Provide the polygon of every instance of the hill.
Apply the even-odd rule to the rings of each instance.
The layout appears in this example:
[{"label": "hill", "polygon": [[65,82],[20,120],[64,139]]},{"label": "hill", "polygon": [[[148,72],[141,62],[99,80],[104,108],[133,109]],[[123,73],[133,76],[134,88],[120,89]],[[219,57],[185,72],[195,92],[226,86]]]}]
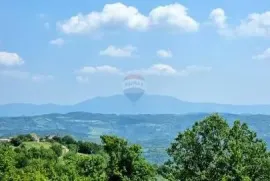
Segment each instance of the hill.
[{"label": "hill", "polygon": [[[165,150],[169,144],[175,137],[179,131],[183,131],[191,126],[194,122],[204,118],[209,114],[203,113],[176,115],[172,114],[148,115],[126,115],[104,114],[96,114],[81,112],[72,112],[74,113],[62,114],[51,114],[34,116],[4,117],[0,118],[0,136],[10,136],[18,134],[25,134],[33,132],[43,135],[73,135],[78,139],[94,141],[94,142],[100,143],[99,135],[115,135],[126,138],[133,143],[137,143],[143,146],[145,156],[150,160],[154,162],[163,162],[166,158]],[[263,138],[270,145],[270,115],[221,114],[226,118],[231,125],[234,120],[240,120],[247,123],[251,129],[257,132],[259,137]]]},{"label": "hill", "polygon": [[145,95],[137,102],[135,104],[131,102],[123,95],[115,95],[108,97],[98,97],[81,102],[77,104],[71,105],[64,105],[46,104],[42,105],[26,104],[12,104],[0,105],[0,116],[31,116],[35,115],[55,113],[82,112],[86,112],[106,114],[183,114],[203,112],[204,113],[209,113],[216,112],[223,113],[244,114],[242,113],[251,114],[270,114],[270,105],[232,105],[226,104],[204,103],[194,103],[190,102],[182,101],[173,97],[168,96],[152,95]]}]

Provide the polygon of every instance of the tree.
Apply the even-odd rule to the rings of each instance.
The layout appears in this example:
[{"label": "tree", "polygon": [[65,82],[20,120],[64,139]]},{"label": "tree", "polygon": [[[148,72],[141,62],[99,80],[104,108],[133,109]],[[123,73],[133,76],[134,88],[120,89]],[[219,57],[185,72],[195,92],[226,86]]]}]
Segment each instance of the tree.
[{"label": "tree", "polygon": [[104,151],[108,154],[109,158],[107,169],[108,181],[126,181],[130,180],[135,181],[149,181],[154,179],[155,173],[153,166],[148,163],[142,156],[142,148],[138,145],[129,145],[127,141],[119,138],[115,136],[100,136],[104,147]]},{"label": "tree", "polygon": [[61,140],[62,143],[67,145],[72,144],[76,144],[76,140],[71,136],[67,135],[68,136],[64,136]]},{"label": "tree", "polygon": [[21,145],[22,141],[20,138],[16,137],[14,139],[13,137],[10,141],[11,144],[16,147],[20,145]]},{"label": "tree", "polygon": [[78,151],[79,153],[90,154],[95,154],[97,153],[102,149],[100,145],[96,144],[97,143],[85,142],[79,141],[78,144]]},{"label": "tree", "polygon": [[91,155],[87,156],[80,156],[77,163],[77,169],[79,173],[79,175],[91,178],[94,181],[94,180],[105,181],[107,180],[107,176],[105,170],[106,170],[107,162],[105,158],[103,156],[99,155]]},{"label": "tree", "polygon": [[270,180],[270,155],[267,150],[266,145],[262,140],[258,139],[255,133],[250,130],[246,124],[241,124],[240,121],[235,121],[233,126],[231,128],[224,119],[217,114],[213,114],[200,122],[196,122],[191,129],[179,134],[168,150],[168,153],[171,158],[160,169],[161,174],[169,180],[196,180],[204,181],[221,180],[226,181],[239,180],[243,180],[247,181],[252,180]]},{"label": "tree", "polygon": [[15,154],[13,150],[8,146],[4,145],[0,145],[0,180],[4,180],[3,179],[6,173],[11,171],[15,169],[14,164],[15,166],[15,159],[14,161]]},{"label": "tree", "polygon": [[62,154],[63,150],[62,145],[56,143],[52,145],[51,148],[58,157],[60,157]]}]

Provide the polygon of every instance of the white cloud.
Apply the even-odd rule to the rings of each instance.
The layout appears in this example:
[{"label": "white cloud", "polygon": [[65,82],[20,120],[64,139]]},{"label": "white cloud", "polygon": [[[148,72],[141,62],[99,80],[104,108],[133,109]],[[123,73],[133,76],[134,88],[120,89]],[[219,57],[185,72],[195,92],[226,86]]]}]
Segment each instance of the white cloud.
[{"label": "white cloud", "polygon": [[2,52],[0,52],[0,65],[9,66],[20,65],[24,63],[23,59],[16,53]]},{"label": "white cloud", "polygon": [[223,9],[219,8],[215,9],[211,12],[209,17],[212,22],[212,23],[216,25],[218,29],[218,31],[221,35],[230,36],[252,36],[265,37],[270,36],[270,11],[269,11],[262,13],[253,13],[248,15],[247,18],[243,19],[240,24],[233,27],[234,26],[229,26],[227,22],[227,18]]},{"label": "white cloud", "polygon": [[154,64],[148,68],[135,70],[123,71],[115,67],[114,67],[107,65],[94,67],[92,66],[86,66],[77,71],[75,71],[76,75],[76,81],[80,83],[88,83],[91,76],[91,75],[99,73],[114,75],[125,75],[135,73],[141,74],[147,76],[188,76],[190,75],[203,73],[211,71],[212,69],[211,67],[203,66],[198,66],[194,65],[188,66],[182,69],[177,69],[172,67],[172,66],[165,64]]},{"label": "white cloud", "polygon": [[70,18],[70,19],[65,21],[61,23],[59,23],[59,25],[62,31],[68,34],[73,33],[80,33],[91,32],[108,25],[121,25],[121,24],[131,29],[139,30],[143,30],[147,29],[149,25],[149,21],[147,17],[141,14],[136,8],[131,6],[127,6],[121,3],[117,3],[113,4],[106,4],[101,12],[91,12],[87,15],[79,14]]},{"label": "white cloud", "polygon": [[152,66],[145,71],[146,74],[171,74],[169,75],[173,74],[176,74],[177,72],[177,70],[176,70],[172,67],[170,65],[162,64],[156,64]]},{"label": "white cloud", "polygon": [[32,75],[32,77],[31,77],[33,81],[38,82],[52,80],[55,78],[51,75],[43,75],[39,74],[37,75]]},{"label": "white cloud", "polygon": [[84,74],[84,75],[86,74],[101,73],[118,74],[122,72],[118,69],[118,68],[107,65],[102,65],[104,66],[99,66],[95,67],[89,66],[82,67],[79,71],[75,71],[79,74]]},{"label": "white cloud", "polygon": [[173,55],[171,51],[169,50],[158,50],[157,53],[158,56],[162,58],[171,58]]},{"label": "white cloud", "polygon": [[205,66],[191,65],[186,67],[178,73],[182,74],[180,75],[188,75],[200,73],[206,72],[210,72],[212,69],[212,67]]},{"label": "white cloud", "polygon": [[146,69],[136,70],[129,71],[126,73],[139,73],[145,75],[154,75],[173,76],[188,76],[194,74],[202,73],[211,71],[212,69],[211,67],[203,66],[198,66],[194,65],[188,66],[182,69],[177,69],[172,67],[172,66],[165,64],[155,64],[150,67]]},{"label": "white cloud", "polygon": [[76,75],[77,73],[76,80],[79,83],[88,83],[89,81],[90,76],[93,74],[97,74],[97,73],[101,74],[118,75],[122,75],[123,72],[119,69],[115,67],[107,65],[102,65],[104,66],[97,66],[95,67],[91,66],[87,66],[83,67],[79,70],[75,71]]},{"label": "white cloud", "polygon": [[242,20],[240,25],[236,27],[236,34],[242,36],[270,36],[270,11],[259,14],[260,13],[253,13],[249,15],[248,16],[245,20]]},{"label": "white cloud", "polygon": [[55,45],[60,47],[60,46],[64,45],[65,41],[61,38],[57,38],[57,39],[52,40],[49,42],[51,45]]},{"label": "white cloud", "polygon": [[269,59],[270,61],[270,48],[266,49],[263,53],[256,55],[252,57],[253,59],[262,60]]},{"label": "white cloud", "polygon": [[102,51],[100,51],[100,55],[101,55],[105,56],[103,55],[114,57],[131,57],[133,54],[137,49],[136,47],[132,46],[126,46],[122,48],[118,48],[114,46],[110,45],[112,46],[110,46],[106,49]]},{"label": "white cloud", "polygon": [[80,13],[78,15],[74,16],[67,20],[57,23],[60,30],[67,34],[77,34],[93,32],[101,28],[112,26],[116,27],[121,26],[134,30],[138,30],[140,31],[149,29],[152,26],[165,24],[174,26],[182,30],[189,32],[193,31],[197,31],[199,27],[199,23],[197,22],[187,14],[187,8],[182,5],[177,3],[164,6],[160,6],[154,9],[150,12],[148,16],[141,13],[139,11],[136,7],[130,6],[120,3],[116,3],[114,4],[106,4],[101,12],[91,12],[88,14],[84,15]]},{"label": "white cloud", "polygon": [[187,32],[191,32],[196,31],[199,29],[199,23],[194,20],[193,18],[188,15],[187,11],[188,9],[184,6],[180,4],[176,3],[174,4],[172,4],[164,6],[160,6],[156,8],[151,11],[149,16],[151,21],[154,25],[165,24],[174,26],[178,28]]},{"label": "white cloud", "polygon": [[214,24],[219,28],[225,28],[227,27],[227,23],[226,22],[227,18],[223,9],[219,8],[218,8],[216,9],[215,9],[211,12],[209,17],[211,21],[213,21]]}]

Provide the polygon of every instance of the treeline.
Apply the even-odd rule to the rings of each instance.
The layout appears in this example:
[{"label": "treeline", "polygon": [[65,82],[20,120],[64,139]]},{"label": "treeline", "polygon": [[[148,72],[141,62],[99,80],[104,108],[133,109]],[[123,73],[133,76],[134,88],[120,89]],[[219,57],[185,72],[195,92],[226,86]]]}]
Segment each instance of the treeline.
[{"label": "treeline", "polygon": [[[37,136],[29,135],[20,135],[11,139],[10,142],[0,143],[0,180],[7,181],[106,181],[148,181],[165,179],[171,181],[251,181],[270,181],[270,154],[264,141],[258,138],[255,132],[251,131],[246,124],[235,121],[233,126],[230,127],[224,119],[216,114],[214,114],[201,121],[196,123],[189,129],[179,134],[168,149],[169,160],[162,165],[151,165],[142,155],[142,150],[141,146],[134,144],[129,144],[126,140],[113,136],[101,136],[101,144],[89,142],[77,141],[70,136],[58,137],[59,136],[37,138]],[[28,143],[37,143],[38,147],[33,144]]]}]

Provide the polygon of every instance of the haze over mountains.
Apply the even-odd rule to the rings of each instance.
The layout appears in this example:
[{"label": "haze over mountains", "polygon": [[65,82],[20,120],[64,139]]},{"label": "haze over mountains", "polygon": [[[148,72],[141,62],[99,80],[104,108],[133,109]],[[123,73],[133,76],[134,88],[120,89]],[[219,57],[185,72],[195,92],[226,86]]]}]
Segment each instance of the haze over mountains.
[{"label": "haze over mountains", "polygon": [[98,97],[84,101],[74,105],[63,105],[49,104],[39,105],[18,103],[12,104],[0,105],[0,116],[28,116],[44,114],[55,113],[82,112],[86,112],[106,114],[174,114],[201,113],[207,113],[218,112],[222,113],[245,114],[270,114],[270,105],[232,105],[226,104],[204,103],[194,103],[182,101],[173,97],[168,96],[154,95],[144,95],[138,102],[134,103],[130,101],[123,95],[116,95],[108,97]]}]

